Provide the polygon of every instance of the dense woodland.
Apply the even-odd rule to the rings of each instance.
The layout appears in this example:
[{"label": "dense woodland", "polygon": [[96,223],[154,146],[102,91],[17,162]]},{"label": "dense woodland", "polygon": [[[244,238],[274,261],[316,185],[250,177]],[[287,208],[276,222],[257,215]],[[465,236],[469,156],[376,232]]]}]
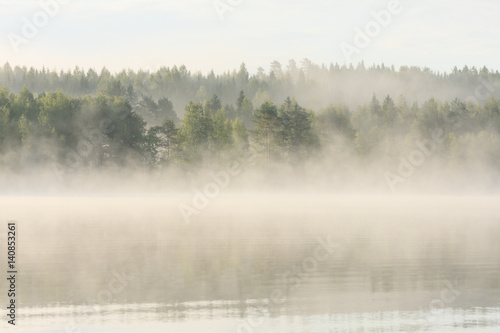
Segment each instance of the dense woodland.
[{"label": "dense woodland", "polygon": [[[80,97],[88,95],[96,95],[103,92],[126,96],[132,105],[142,100],[143,96],[157,101],[166,97],[171,101],[178,115],[182,117],[185,105],[191,102],[204,102],[216,94],[224,105],[233,104],[240,91],[244,91],[247,96],[255,107],[260,106],[265,100],[270,99],[276,104],[282,103],[289,96],[294,97],[298,103],[308,109],[318,110],[333,104],[344,104],[353,109],[370,100],[373,94],[381,98],[387,95],[395,97],[403,95],[411,105],[414,102],[422,103],[432,97],[446,102],[458,98],[465,100],[475,96],[476,89],[486,82],[490,82],[487,92],[494,97],[500,97],[500,73],[486,68],[465,67],[461,69],[455,68],[449,73],[434,72],[427,68],[411,67],[405,66],[398,69],[377,64],[367,68],[362,62],[356,66],[316,65],[307,59],[297,62],[291,59],[286,65],[276,61],[270,64],[269,69],[260,68],[251,76],[243,63],[238,70],[217,74],[212,71],[206,75],[199,72],[191,72],[184,66],[163,67],[155,71],[142,71],[124,70],[115,74],[104,68],[99,71],[77,67],[72,70],[62,71],[21,67],[11,67],[8,63],[0,68],[0,86],[5,86],[17,94],[25,86],[35,94],[60,91],[71,97]],[[484,102],[484,96],[480,96],[480,102]]]},{"label": "dense woodland", "polygon": [[[500,74],[486,69],[464,68],[448,74],[435,73],[425,69],[404,67],[397,70],[383,66],[363,67],[318,66],[304,60],[300,69],[292,60],[285,71],[276,61],[267,75],[262,69],[251,77],[243,64],[238,71],[215,76],[214,72],[206,76],[191,73],[184,67],[163,68],[154,73],[126,71],[113,75],[105,69],[100,72],[79,70],[60,72],[5,66],[0,71],[0,159],[2,169],[19,171],[29,167],[53,164],[71,170],[82,168],[98,169],[119,166],[141,166],[154,169],[174,167],[188,170],[211,163],[226,163],[235,159],[262,168],[320,168],[329,171],[381,162],[389,168],[419,147],[417,142],[432,139],[434,131],[442,131],[444,141],[435,146],[429,159],[439,159],[438,167],[449,172],[487,172],[500,170],[500,95],[495,88],[500,80]],[[357,105],[350,98],[358,94]]]}]

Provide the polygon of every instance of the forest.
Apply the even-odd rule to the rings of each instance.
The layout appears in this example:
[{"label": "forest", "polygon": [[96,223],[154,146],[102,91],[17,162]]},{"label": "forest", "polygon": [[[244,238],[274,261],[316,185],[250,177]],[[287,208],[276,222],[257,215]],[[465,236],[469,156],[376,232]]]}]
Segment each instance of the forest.
[{"label": "forest", "polygon": [[[320,173],[330,178],[341,178],[354,170],[363,170],[386,179],[388,183],[402,177],[401,165],[410,163],[419,168],[424,161],[413,162],[415,156],[426,160],[425,169],[439,171],[449,177],[470,175],[487,177],[490,184],[497,182],[500,169],[500,95],[497,90],[500,74],[484,68],[455,68],[449,75],[414,67],[402,67],[398,70],[380,65],[367,68],[362,63],[357,66],[318,66],[305,59],[299,67],[292,59],[285,70],[278,62],[272,63],[268,75],[261,67],[255,75],[249,74],[244,64],[236,71],[216,75],[212,72],[205,76],[200,73],[191,73],[184,67],[163,68],[155,72],[130,70],[112,74],[104,68],[99,74],[94,70],[53,71],[14,67],[6,63],[0,71],[0,167],[4,173],[55,165],[60,174],[82,170],[97,170],[125,167],[166,170],[172,168],[188,171],[238,160],[244,165],[261,170],[290,170],[301,173]],[[435,133],[439,133],[439,142],[432,141]]]}]

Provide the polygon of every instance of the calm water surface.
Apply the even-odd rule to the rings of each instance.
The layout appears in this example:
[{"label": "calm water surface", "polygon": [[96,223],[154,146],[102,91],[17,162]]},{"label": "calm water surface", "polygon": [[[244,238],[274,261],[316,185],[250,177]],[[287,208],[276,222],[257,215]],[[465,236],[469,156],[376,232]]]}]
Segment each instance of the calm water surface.
[{"label": "calm water surface", "polygon": [[[13,197],[0,199],[1,216],[4,221],[15,219],[18,224],[18,315],[15,328],[8,326],[4,310],[0,331],[28,332],[257,332],[500,332],[500,201],[498,197],[398,197],[267,194],[225,194],[211,200],[210,205],[186,224],[179,211],[179,203],[191,201],[191,196],[139,197],[83,197],[59,198]],[[2,281],[1,302],[6,305],[6,284]],[[3,245],[6,237],[6,226],[0,235]],[[5,255],[1,255],[2,271],[6,264]]]}]

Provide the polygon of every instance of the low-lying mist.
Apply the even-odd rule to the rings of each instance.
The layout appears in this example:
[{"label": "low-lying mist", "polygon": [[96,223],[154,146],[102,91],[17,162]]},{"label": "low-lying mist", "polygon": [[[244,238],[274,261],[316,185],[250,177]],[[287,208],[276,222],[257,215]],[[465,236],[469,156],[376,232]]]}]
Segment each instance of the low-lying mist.
[{"label": "low-lying mist", "polygon": [[177,166],[159,170],[140,167],[116,167],[99,170],[84,168],[73,170],[65,170],[56,165],[29,166],[16,170],[3,170],[0,177],[1,195],[127,195],[165,195],[179,193],[201,193],[207,198],[217,197],[220,193],[227,194],[263,192],[317,193],[414,194],[447,194],[466,195],[475,193],[480,194],[498,194],[500,187],[500,177],[496,168],[483,161],[473,161],[456,168],[450,168],[445,158],[437,157],[427,160],[421,165],[413,166],[408,159],[375,161],[366,159],[360,159],[344,154],[342,159],[332,157],[316,158],[296,167],[287,165],[277,165],[267,168],[250,165],[246,165],[241,161],[236,161],[225,164],[206,164],[195,169],[187,170]]},{"label": "low-lying mist", "polygon": [[[182,192],[200,193],[205,197],[214,197],[221,193],[236,193],[242,191],[279,191],[382,193],[497,193],[500,185],[500,103],[495,88],[500,79],[498,72],[465,68],[448,74],[441,74],[415,68],[364,67],[361,63],[357,68],[321,67],[306,62],[300,71],[290,62],[287,72],[274,62],[269,76],[260,72],[250,77],[243,64],[239,71],[215,77],[199,77],[212,83],[196,88],[185,88],[182,99],[166,80],[171,70],[160,70],[156,74],[140,72],[114,75],[104,70],[100,75],[79,71],[64,73],[67,80],[87,80],[95,76],[90,90],[71,86],[58,86],[53,81],[42,83],[45,71],[33,71],[33,75],[23,78],[9,74],[11,70],[7,64],[0,73],[0,82],[6,82],[16,93],[5,87],[0,89],[0,191],[1,195],[22,194],[98,194],[157,195]],[[181,67],[187,83],[193,76]],[[236,83],[229,88],[222,83],[231,79]],[[361,96],[354,100],[340,91]],[[349,78],[340,83],[336,74]],[[394,90],[401,80],[409,82]],[[182,112],[178,105],[179,100],[184,100]],[[156,86],[150,81],[154,78],[158,81]]]}]

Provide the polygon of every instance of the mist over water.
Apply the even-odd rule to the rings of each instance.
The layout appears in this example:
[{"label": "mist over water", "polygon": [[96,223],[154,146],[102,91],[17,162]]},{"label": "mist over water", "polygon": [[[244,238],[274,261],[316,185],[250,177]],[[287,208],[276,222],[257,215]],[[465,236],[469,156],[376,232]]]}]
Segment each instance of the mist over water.
[{"label": "mist over water", "polygon": [[290,330],[313,332],[358,331],[375,332],[420,331],[447,332],[470,331],[499,325],[499,226],[498,196],[396,196],[311,194],[278,192],[267,193],[222,193],[187,224],[177,209],[181,203],[191,201],[189,194],[148,197],[12,197],[0,200],[1,215],[18,220],[20,310],[18,331],[60,331],[75,326],[86,332],[119,332],[147,327],[154,331],[186,331],[209,328],[221,332],[241,332],[243,326],[255,332]]},{"label": "mist over water", "polygon": [[[35,96],[24,88],[17,96],[3,90],[6,133],[0,153],[0,210],[4,221],[17,221],[18,298],[16,332],[135,332],[146,329],[152,332],[423,332],[493,332],[500,324],[500,261],[499,158],[498,113],[500,102],[492,96],[487,102],[468,103],[430,99],[410,107],[403,98],[395,102],[389,95],[379,102],[376,96],[352,110],[340,103],[318,110],[306,110],[290,97],[277,106],[268,99],[254,107],[242,90],[234,106],[223,106],[218,96],[185,106],[184,119],[178,119],[168,100],[142,97],[142,102],[108,92],[72,99],[61,93]],[[19,119],[9,116],[15,102],[25,108]],[[147,113],[144,102],[159,113]],[[59,122],[69,109],[70,120]],[[48,132],[48,122],[55,126]]]},{"label": "mist over water", "polygon": [[[323,106],[330,100],[305,92],[296,94],[297,99],[283,97],[280,88],[265,92],[240,91],[234,104],[222,105],[233,91],[218,90],[222,97],[198,93],[178,117],[171,101],[156,90],[153,97],[135,95],[140,87],[124,84],[136,74],[119,80],[104,73],[97,96],[70,97],[61,92],[34,95],[25,87],[17,95],[0,89],[0,210],[3,221],[17,221],[18,299],[15,332],[235,332],[492,332],[500,326],[500,261],[499,159],[500,99],[492,92],[486,100],[467,101],[468,86],[459,85],[458,99],[451,100],[449,91],[439,91],[442,102],[427,95],[442,80],[452,83],[461,72],[448,76],[432,75],[433,84],[418,92],[408,89],[408,98],[360,94],[360,102],[353,108],[350,94],[337,98],[338,104]],[[375,71],[345,69],[354,81]],[[313,90],[321,71],[302,84]],[[274,73],[267,78],[252,79],[270,83],[277,79]],[[298,105],[298,101],[318,107],[314,111]],[[408,72],[387,70],[402,79]],[[499,74],[482,71],[495,81]],[[6,256],[1,256],[2,268],[7,266]],[[1,304],[8,304],[6,295],[2,293]],[[234,78],[245,74],[244,65]],[[331,81],[319,84],[327,90]],[[393,93],[396,84],[385,86]],[[173,95],[171,99],[193,97]]]},{"label": "mist over water", "polygon": [[492,1],[319,0],[299,1],[188,0],[180,1],[129,0],[71,1],[64,0],[0,1],[0,275],[0,333],[181,333],[399,333],[499,333],[500,323],[500,84],[498,41],[500,3]]}]

